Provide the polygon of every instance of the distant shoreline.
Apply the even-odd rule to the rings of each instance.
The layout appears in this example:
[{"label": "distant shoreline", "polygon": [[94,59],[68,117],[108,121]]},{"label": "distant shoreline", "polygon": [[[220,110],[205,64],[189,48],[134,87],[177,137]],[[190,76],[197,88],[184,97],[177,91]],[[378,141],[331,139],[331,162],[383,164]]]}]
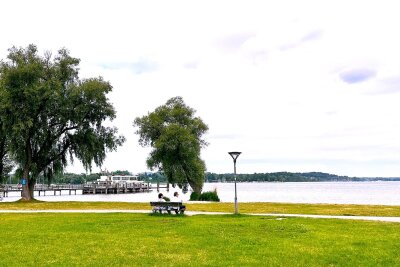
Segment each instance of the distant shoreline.
[{"label": "distant shoreline", "polygon": [[[317,183],[322,182],[320,183],[335,182],[400,182],[400,178],[387,178],[387,180],[384,179],[386,178],[375,180],[369,180],[367,177],[366,179],[354,180],[334,180],[314,181],[237,181],[237,183]],[[205,181],[205,183],[234,183],[234,181]]]},{"label": "distant shoreline", "polygon": [[[340,176],[338,175],[320,172],[307,172],[303,173],[281,172],[276,172],[272,173],[264,173],[242,174],[237,174],[236,178],[237,182],[324,182],[328,181],[333,182],[346,182],[350,181],[354,182],[365,181],[400,181],[400,177],[358,177]],[[233,182],[235,178],[233,173],[223,174],[210,173],[206,173],[206,182]]]}]

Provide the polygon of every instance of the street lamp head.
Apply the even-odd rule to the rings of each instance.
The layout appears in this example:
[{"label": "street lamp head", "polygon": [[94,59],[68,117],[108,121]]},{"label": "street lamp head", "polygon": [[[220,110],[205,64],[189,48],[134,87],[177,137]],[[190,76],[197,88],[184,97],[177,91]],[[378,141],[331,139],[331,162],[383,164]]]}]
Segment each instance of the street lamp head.
[{"label": "street lamp head", "polygon": [[235,163],[236,161],[236,160],[239,156],[241,153],[242,152],[228,152],[231,156],[233,159]]}]

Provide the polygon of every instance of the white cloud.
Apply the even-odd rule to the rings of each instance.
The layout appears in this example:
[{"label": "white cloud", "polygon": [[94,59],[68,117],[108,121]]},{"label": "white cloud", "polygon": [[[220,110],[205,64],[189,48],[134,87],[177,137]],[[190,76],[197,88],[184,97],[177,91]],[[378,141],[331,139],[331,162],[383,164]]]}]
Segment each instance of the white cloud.
[{"label": "white cloud", "polygon": [[[179,95],[210,125],[209,137],[210,145],[202,153],[210,172],[230,172],[232,163],[226,151],[239,150],[243,152],[238,161],[238,172],[301,171],[326,171],[338,174],[368,176],[400,176],[399,144],[400,124],[395,116],[399,113],[400,39],[396,37],[399,20],[396,1],[335,1],[330,3],[319,1],[164,1],[33,1],[1,1],[0,29],[3,37],[0,46],[0,58],[5,58],[9,47],[36,43],[41,50],[56,50],[62,47],[68,48],[73,56],[81,58],[81,77],[102,76],[115,87],[110,97],[118,113],[114,123],[127,138],[127,143],[116,152],[109,155],[105,163],[107,169],[126,169],[137,172],[146,170],[145,161],[149,149],[139,148],[132,124],[134,118],[145,114],[172,97]],[[363,82],[347,83],[358,78]],[[70,168],[76,172],[80,167]]]}]

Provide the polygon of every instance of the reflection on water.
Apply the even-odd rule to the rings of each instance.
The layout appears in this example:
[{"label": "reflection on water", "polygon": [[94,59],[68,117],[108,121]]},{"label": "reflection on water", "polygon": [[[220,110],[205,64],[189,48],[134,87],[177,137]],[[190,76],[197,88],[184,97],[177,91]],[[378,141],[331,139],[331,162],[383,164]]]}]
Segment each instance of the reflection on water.
[{"label": "reflection on water", "polygon": [[[400,182],[307,182],[281,183],[272,182],[268,183],[237,183],[238,202],[276,202],[299,203],[321,203],[344,204],[370,204],[393,205],[400,205]],[[52,192],[48,192],[46,196],[35,196],[38,200],[49,201],[103,201],[126,202],[148,202],[157,200],[157,191],[145,193],[128,194],[90,195],[82,195],[82,192],[78,190],[76,195],[68,195],[68,191],[62,192],[62,195],[53,196]],[[234,202],[234,183],[205,183],[203,191],[210,191],[217,189],[218,194],[222,202]],[[173,192],[178,191],[184,202],[188,201],[190,196],[190,190],[187,194],[183,194],[179,188],[173,188],[168,192],[161,190],[163,194],[169,197],[173,197]],[[19,199],[18,193],[10,194],[10,197],[5,197],[2,201],[15,201]]]}]

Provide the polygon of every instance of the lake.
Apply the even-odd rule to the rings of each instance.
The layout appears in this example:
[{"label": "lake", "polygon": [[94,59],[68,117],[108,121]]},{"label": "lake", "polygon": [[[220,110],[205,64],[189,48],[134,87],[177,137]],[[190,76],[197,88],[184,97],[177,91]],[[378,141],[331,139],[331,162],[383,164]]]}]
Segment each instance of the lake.
[{"label": "lake", "polygon": [[[274,202],[297,203],[319,203],[342,204],[366,204],[389,205],[400,205],[400,182],[395,182],[379,181],[377,182],[295,182],[279,183],[275,182],[255,183],[237,183],[238,198],[238,202]],[[153,192],[145,193],[110,195],[83,195],[78,190],[77,195],[68,195],[68,191],[62,192],[62,195],[52,196],[49,191],[47,196],[35,196],[38,200],[49,201],[105,201],[128,202],[145,202],[157,200],[157,193],[155,189]],[[234,202],[234,183],[205,183],[203,191],[211,191],[216,189],[222,202]],[[15,201],[19,199],[18,194],[4,198],[3,201]],[[182,191],[171,188],[170,192],[160,191],[167,196],[172,197],[174,191]],[[183,200],[188,201],[191,192],[185,194],[181,194]]]},{"label": "lake", "polygon": [[[275,202],[298,203],[319,203],[342,204],[369,204],[392,205],[400,205],[400,182],[384,182],[295,182],[279,183],[275,182],[257,183],[237,183],[238,199],[239,202]],[[215,184],[206,184],[204,189],[209,190],[216,188],[222,202],[234,202],[234,184],[220,183]]]}]

